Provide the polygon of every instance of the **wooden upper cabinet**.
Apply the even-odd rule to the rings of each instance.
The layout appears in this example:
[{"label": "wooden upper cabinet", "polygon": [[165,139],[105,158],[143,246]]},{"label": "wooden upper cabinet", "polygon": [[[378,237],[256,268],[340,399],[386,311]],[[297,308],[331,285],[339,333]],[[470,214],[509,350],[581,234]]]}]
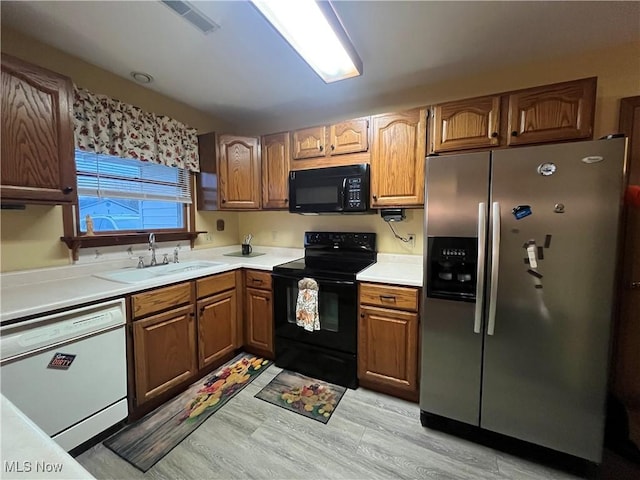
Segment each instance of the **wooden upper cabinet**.
[{"label": "wooden upper cabinet", "polygon": [[261,197],[261,163],[259,139],[254,137],[245,137],[230,135],[221,135],[218,141],[219,161],[218,165],[219,179],[220,209],[259,209]]},{"label": "wooden upper cabinet", "polygon": [[292,131],[292,161],[289,169],[296,170],[362,163],[369,163],[369,117],[364,117],[331,124]]},{"label": "wooden upper cabinet", "polygon": [[211,132],[204,134],[198,135],[198,146],[200,167],[200,171],[195,175],[196,179],[196,186],[197,206],[198,210],[219,210],[218,195],[218,183],[217,158],[217,141],[215,132]]},{"label": "wooden upper cabinet", "polygon": [[1,121],[1,195],[3,203],[37,203],[68,204],[75,203],[77,196],[74,151],[73,113],[73,84],[69,78],[33,65],[3,53],[1,77],[2,86]]},{"label": "wooden upper cabinet", "polygon": [[519,145],[567,140],[592,138],[595,108],[597,77],[533,88],[511,93],[508,98],[508,145]]},{"label": "wooden upper cabinet", "polygon": [[297,130],[293,132],[292,137],[293,148],[292,157],[295,160],[321,157],[325,157],[326,127],[324,126],[317,126],[319,127],[314,127]]},{"label": "wooden upper cabinet", "polygon": [[288,177],[290,166],[290,136],[288,132],[269,135],[262,138],[262,207],[265,209],[284,209],[288,208]]},{"label": "wooden upper cabinet", "polygon": [[336,155],[363,152],[367,151],[369,146],[368,132],[369,118],[363,118],[339,123],[330,126],[329,135],[329,144],[328,155]]},{"label": "wooden upper cabinet", "polygon": [[500,96],[496,95],[438,104],[433,109],[433,117],[431,133],[431,152],[437,153],[441,152],[462,150],[474,148],[492,147],[499,144],[500,110]]},{"label": "wooden upper cabinet", "polygon": [[426,148],[426,108],[420,108],[404,112],[385,114],[372,117],[371,174],[371,207],[376,208],[392,206],[399,207],[411,207],[424,205],[424,168]]}]

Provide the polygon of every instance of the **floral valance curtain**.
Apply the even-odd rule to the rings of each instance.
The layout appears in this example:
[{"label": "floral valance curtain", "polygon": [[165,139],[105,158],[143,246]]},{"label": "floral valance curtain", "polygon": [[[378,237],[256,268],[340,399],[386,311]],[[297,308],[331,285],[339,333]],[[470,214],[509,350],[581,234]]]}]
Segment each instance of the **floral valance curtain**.
[{"label": "floral valance curtain", "polygon": [[171,118],[143,111],[139,108],[102,95],[94,94],[86,90],[76,87],[74,102],[74,124],[76,148],[97,153],[150,162],[189,170],[195,172],[199,171],[197,131]]}]

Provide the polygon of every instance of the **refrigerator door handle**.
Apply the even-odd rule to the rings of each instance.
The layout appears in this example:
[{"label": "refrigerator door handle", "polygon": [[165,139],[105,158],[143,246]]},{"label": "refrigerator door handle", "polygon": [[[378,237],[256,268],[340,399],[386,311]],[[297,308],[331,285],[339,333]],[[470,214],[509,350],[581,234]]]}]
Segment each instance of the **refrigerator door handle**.
[{"label": "refrigerator door handle", "polygon": [[490,295],[489,304],[487,335],[494,335],[495,327],[498,286],[499,259],[500,243],[500,229],[501,225],[500,212],[500,206],[499,202],[492,202],[492,250],[491,273]]},{"label": "refrigerator door handle", "polygon": [[478,205],[478,226],[477,231],[478,237],[478,241],[477,245],[478,251],[476,287],[476,300],[474,326],[474,333],[479,334],[481,330],[482,315],[484,307],[483,300],[485,269],[486,253],[485,255],[486,243],[486,203],[480,202]]}]

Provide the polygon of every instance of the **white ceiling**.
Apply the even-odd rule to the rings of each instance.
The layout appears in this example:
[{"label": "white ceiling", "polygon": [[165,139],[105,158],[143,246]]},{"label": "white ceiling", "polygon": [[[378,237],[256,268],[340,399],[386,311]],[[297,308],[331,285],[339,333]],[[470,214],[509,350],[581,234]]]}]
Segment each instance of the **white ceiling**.
[{"label": "white ceiling", "polygon": [[344,114],[344,102],[357,105],[400,90],[472,74],[477,71],[531,60],[557,56],[640,40],[640,2],[535,2],[334,1],[334,6],[363,62],[364,76],[327,85],[323,83],[249,3],[242,1],[195,1],[196,7],[222,27],[206,36],[159,1],[92,1],[2,2],[2,23],[128,79],[132,70],[149,72],[156,80],[148,87],[234,124],[262,132],[293,126],[286,119],[302,112],[321,111],[324,116]]}]

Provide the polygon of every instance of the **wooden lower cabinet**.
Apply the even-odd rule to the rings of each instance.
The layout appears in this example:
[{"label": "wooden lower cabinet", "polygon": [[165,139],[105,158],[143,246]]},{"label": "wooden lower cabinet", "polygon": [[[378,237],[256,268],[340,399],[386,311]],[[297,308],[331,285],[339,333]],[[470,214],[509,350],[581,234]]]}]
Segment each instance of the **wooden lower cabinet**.
[{"label": "wooden lower cabinet", "polygon": [[273,306],[271,284],[271,277],[269,272],[265,272],[248,270],[245,274],[245,348],[249,351],[256,354],[262,355],[268,358],[274,358],[273,327]]},{"label": "wooden lower cabinet", "polygon": [[195,317],[192,305],[186,305],[133,322],[133,341],[134,345],[136,405],[140,405],[189,379],[195,375],[198,370],[195,345]]},{"label": "wooden lower cabinet", "polygon": [[136,414],[154,407],[169,398],[200,375],[204,375],[233,356],[234,350],[242,345],[241,318],[242,305],[236,286],[242,279],[240,271],[232,271],[134,294],[130,299],[132,346],[130,356],[132,363],[130,371],[134,378],[130,385],[130,394],[135,397],[131,404]]},{"label": "wooden lower cabinet", "polygon": [[202,369],[216,362],[234,351],[237,346],[236,341],[237,312],[236,307],[236,288],[232,289],[207,298],[208,299],[198,301],[198,367]]},{"label": "wooden lower cabinet", "polygon": [[358,342],[358,378],[362,386],[411,400],[417,402],[419,393],[418,382],[418,335],[418,289],[403,287],[367,284],[360,284],[360,295]]}]

